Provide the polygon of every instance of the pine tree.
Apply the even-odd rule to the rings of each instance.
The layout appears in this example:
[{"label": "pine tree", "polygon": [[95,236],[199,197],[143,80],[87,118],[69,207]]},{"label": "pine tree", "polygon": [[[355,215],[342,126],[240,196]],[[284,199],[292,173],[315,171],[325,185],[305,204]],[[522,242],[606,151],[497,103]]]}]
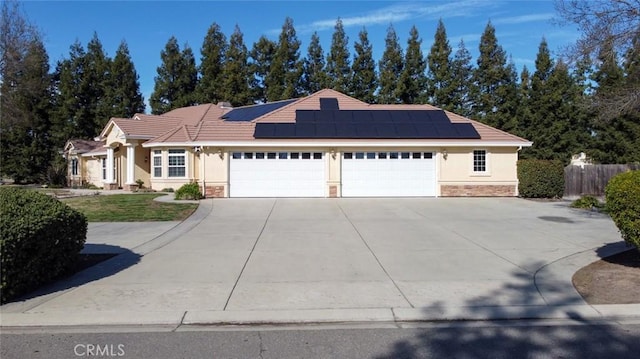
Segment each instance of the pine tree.
[{"label": "pine tree", "polygon": [[401,100],[398,96],[397,84],[404,67],[403,54],[399,43],[399,39],[392,25],[389,25],[385,41],[385,48],[382,59],[379,61],[380,86],[377,103],[388,104],[400,103]]},{"label": "pine tree", "polygon": [[445,104],[442,108],[467,117],[472,116],[472,103],[473,83],[473,76],[474,70],[471,61],[471,55],[465,46],[462,39],[451,63],[451,71],[452,81],[451,85],[452,91],[450,104]]},{"label": "pine tree", "polygon": [[243,39],[243,35],[237,24],[230,38],[229,47],[226,53],[226,60],[223,67],[222,76],[222,80],[223,98],[234,106],[241,106],[251,104],[251,92],[249,83],[250,73],[247,61],[248,56],[248,52]]},{"label": "pine tree", "polygon": [[[478,65],[474,72],[474,80],[475,86],[473,89],[474,104],[473,109],[475,116],[481,121],[487,124],[500,129],[506,129],[505,125],[511,120],[513,115],[511,106],[506,106],[508,101],[512,102],[516,101],[515,96],[515,90],[516,86],[514,75],[514,68],[507,64],[507,57],[505,52],[502,47],[498,44],[495,34],[495,29],[489,21],[481,37],[479,48],[480,55],[477,61]],[[513,96],[513,98],[507,98],[506,95]]]},{"label": "pine tree", "polygon": [[113,98],[107,95],[107,89],[113,88],[112,74],[111,73],[112,61],[105,53],[101,42],[98,37],[97,33],[94,32],[93,38],[88,42],[87,47],[84,76],[89,85],[87,88],[89,99],[91,106],[90,110],[93,118],[93,128],[91,132],[94,136],[100,133],[106,124],[112,116],[112,111],[115,104]]},{"label": "pine tree", "polygon": [[346,93],[348,89],[349,82],[351,78],[350,55],[348,49],[348,38],[344,30],[343,24],[341,19],[338,19],[335,24],[330,51],[327,58],[326,71],[329,82],[329,87],[339,92]]},{"label": "pine tree", "polygon": [[292,18],[287,17],[284,22],[272,63],[265,80],[266,88],[266,93],[268,101],[274,101],[294,98],[298,97],[301,92],[301,77],[303,69],[303,64],[299,58],[299,54],[300,42],[297,38]]},{"label": "pine tree", "polygon": [[[594,148],[591,152],[591,156],[595,161],[603,163],[627,163],[640,162],[640,116],[638,112],[632,113],[627,112],[616,116],[608,116],[604,118],[595,116],[592,124],[595,135],[594,142]],[[598,58],[600,63],[592,78],[596,85],[595,92],[592,97],[598,100],[608,97],[607,93],[613,93],[629,86],[638,86],[640,77],[640,41],[636,39],[632,47],[624,56],[622,67],[618,64],[616,51],[611,48],[610,43],[604,45]]]},{"label": "pine tree", "polygon": [[111,117],[120,117],[129,118],[136,114],[145,112],[145,106],[143,97],[140,91],[139,77],[130,56],[127,44],[123,39],[116,52],[112,65],[111,73],[112,75],[111,81],[112,87],[106,89],[107,95],[112,99],[113,107],[111,113]]},{"label": "pine tree", "polygon": [[532,74],[529,104],[530,120],[526,118],[520,119],[520,125],[527,138],[534,143],[532,147],[523,150],[523,156],[544,159],[558,159],[568,162],[572,154],[584,151],[589,147],[589,133],[586,118],[581,111],[581,103],[582,89],[570,73],[566,64],[560,61],[554,64],[545,39],[543,39],[540,44],[536,60],[536,71]]},{"label": "pine tree", "polygon": [[303,88],[303,94],[310,94],[318,91],[324,88],[329,87],[327,75],[325,71],[325,62],[324,53],[320,44],[320,40],[316,31],[312,35],[310,44],[308,48],[308,54],[304,61]]},{"label": "pine tree", "polygon": [[453,72],[454,68],[451,59],[452,49],[447,38],[446,30],[444,24],[440,18],[434,38],[434,42],[427,57],[428,61],[428,99],[429,103],[447,110],[454,110],[455,106],[454,91],[454,76]]},{"label": "pine tree", "polygon": [[69,58],[59,61],[54,74],[55,90],[54,131],[55,142],[62,146],[67,139],[74,138],[90,139],[96,136],[95,111],[95,99],[92,88],[94,84],[87,65],[86,53],[82,45],[77,40],[70,48]]},{"label": "pine tree", "polygon": [[252,74],[251,78],[252,98],[254,102],[261,103],[267,102],[267,92],[266,80],[270,70],[271,64],[275,55],[277,44],[263,36],[261,36],[259,40],[254,44],[250,53],[250,70]]},{"label": "pine tree", "polygon": [[195,60],[191,48],[186,45],[184,50],[181,52],[176,38],[172,36],[161,53],[162,64],[157,69],[158,74],[155,78],[155,82],[154,91],[150,98],[151,109],[153,114],[161,114],[176,108],[185,107],[195,104],[195,90],[197,83],[197,70],[195,64]]},{"label": "pine tree", "polygon": [[369,43],[367,30],[363,28],[359,34],[359,40],[354,43],[355,51],[354,60],[352,66],[352,78],[349,93],[356,98],[367,103],[375,103],[376,99],[375,95],[378,85],[378,81],[376,71],[376,65],[373,56],[372,44]]},{"label": "pine tree", "polygon": [[227,40],[219,25],[214,22],[209,28],[201,48],[201,61],[199,66],[200,78],[197,87],[197,97],[199,103],[216,103],[220,101],[226,101],[223,95],[224,90],[223,87],[222,74],[228,48]]},{"label": "pine tree", "polygon": [[[13,28],[23,33],[6,34],[10,36],[20,35],[7,42],[3,41],[2,59],[3,63],[1,74],[2,82],[0,86],[0,111],[2,118],[0,125],[0,161],[2,174],[11,177],[16,183],[27,182],[27,183],[44,181],[50,162],[56,154],[50,136],[51,91],[48,58],[46,51],[38,33],[26,28],[20,29]],[[6,15],[20,16],[16,8],[10,9],[3,4],[2,20],[14,22],[23,20],[23,18],[7,20]]]},{"label": "pine tree", "polygon": [[422,40],[419,37],[418,29],[414,26],[410,29],[410,36],[407,43],[407,47],[404,64],[398,83],[397,94],[401,102],[406,104],[423,103],[427,102],[425,94],[427,82],[425,73],[426,69],[426,62],[421,49]]},{"label": "pine tree", "polygon": [[524,65],[520,75],[520,82],[518,90],[518,109],[516,115],[517,121],[517,127],[513,133],[514,134],[527,139],[531,136],[530,130],[532,118],[531,97],[531,75],[526,65]]}]

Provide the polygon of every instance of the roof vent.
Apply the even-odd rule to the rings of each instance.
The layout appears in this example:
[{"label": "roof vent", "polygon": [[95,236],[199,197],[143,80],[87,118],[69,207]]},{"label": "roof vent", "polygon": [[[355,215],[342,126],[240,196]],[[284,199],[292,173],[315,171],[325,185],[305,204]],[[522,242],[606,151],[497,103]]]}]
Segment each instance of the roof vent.
[{"label": "roof vent", "polygon": [[337,98],[320,98],[320,110],[339,110],[339,106]]},{"label": "roof vent", "polygon": [[228,102],[218,102],[217,105],[217,107],[222,108],[233,108],[233,106]]}]

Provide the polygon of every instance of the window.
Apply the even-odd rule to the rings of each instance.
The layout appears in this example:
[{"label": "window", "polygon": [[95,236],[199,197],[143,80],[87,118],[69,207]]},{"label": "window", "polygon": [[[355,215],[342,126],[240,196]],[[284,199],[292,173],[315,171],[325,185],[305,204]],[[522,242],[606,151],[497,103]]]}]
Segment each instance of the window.
[{"label": "window", "polygon": [[241,159],[242,157],[242,153],[240,152],[233,152],[232,154],[232,158],[235,159]]},{"label": "window", "polygon": [[420,159],[422,154],[423,153],[418,152],[414,152],[413,154],[412,152],[412,158],[415,159]]},{"label": "window", "polygon": [[253,159],[253,153],[251,152],[245,152],[244,155],[244,159]]},{"label": "window", "polygon": [[311,153],[305,152],[303,152],[302,155],[302,159],[311,159]]},{"label": "window", "polygon": [[322,159],[322,153],[315,152],[317,153],[313,153],[313,158],[316,159]]},{"label": "window", "polygon": [[104,180],[108,179],[106,178],[107,170],[107,160],[106,158],[102,158],[101,160],[102,166],[102,179]]},{"label": "window", "polygon": [[473,153],[473,172],[476,173],[486,173],[487,171],[487,155],[486,150],[474,150]]},{"label": "window", "polygon": [[282,159],[288,159],[288,153],[286,152],[280,152],[278,156],[280,156],[277,158]]},{"label": "window", "polygon": [[352,159],[353,157],[353,153],[349,152],[345,152],[344,154],[343,152],[343,158],[346,159]]},{"label": "window", "polygon": [[387,153],[385,152],[379,152],[378,154],[378,158],[381,159],[386,159],[387,157]]},{"label": "window", "polygon": [[153,167],[153,176],[156,177],[162,177],[162,151],[160,150],[155,150],[154,149],[152,158],[153,162],[152,161]]},{"label": "window", "polygon": [[376,156],[375,152],[367,152],[366,154],[366,158],[369,159],[375,159],[376,157]]},{"label": "window", "polygon": [[433,154],[430,152],[425,152],[424,154],[424,158],[427,159],[431,159]]},{"label": "window", "polygon": [[267,158],[270,159],[275,159],[276,157],[276,153],[274,152],[271,152],[267,153]]},{"label": "window", "polygon": [[169,149],[168,154],[168,177],[186,177],[186,154],[184,149]]},{"label": "window", "polygon": [[289,154],[291,155],[291,159],[298,159],[300,158],[300,154],[296,152]]},{"label": "window", "polygon": [[402,152],[401,154],[401,158],[404,159],[409,159],[410,157],[410,153],[408,152]]},{"label": "window", "polygon": [[73,158],[71,161],[71,173],[73,176],[77,176],[78,174],[78,160],[77,158]]},{"label": "window", "polygon": [[261,152],[257,152],[256,154],[255,152],[255,158],[258,159],[264,159],[265,157],[265,153]]},{"label": "window", "polygon": [[356,152],[355,155],[356,159],[364,159],[364,153],[362,152]]}]

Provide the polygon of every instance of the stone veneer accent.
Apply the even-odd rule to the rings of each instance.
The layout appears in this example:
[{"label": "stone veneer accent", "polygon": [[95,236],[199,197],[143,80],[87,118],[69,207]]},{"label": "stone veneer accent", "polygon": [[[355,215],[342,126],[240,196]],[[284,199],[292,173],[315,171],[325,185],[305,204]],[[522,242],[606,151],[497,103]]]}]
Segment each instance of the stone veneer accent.
[{"label": "stone veneer accent", "polygon": [[116,183],[107,183],[103,185],[104,190],[117,190],[118,188],[118,184]]},{"label": "stone veneer accent", "polygon": [[125,184],[123,188],[125,190],[132,191],[136,191],[138,189],[138,185],[136,184]]},{"label": "stone veneer accent", "polygon": [[441,196],[446,197],[511,197],[516,196],[516,185],[441,185]]},{"label": "stone veneer accent", "polygon": [[329,187],[329,197],[332,198],[337,198],[337,186],[333,185]]},{"label": "stone veneer accent", "polygon": [[205,197],[210,198],[224,198],[225,196],[225,186],[221,185],[217,186],[206,186],[205,195]]}]

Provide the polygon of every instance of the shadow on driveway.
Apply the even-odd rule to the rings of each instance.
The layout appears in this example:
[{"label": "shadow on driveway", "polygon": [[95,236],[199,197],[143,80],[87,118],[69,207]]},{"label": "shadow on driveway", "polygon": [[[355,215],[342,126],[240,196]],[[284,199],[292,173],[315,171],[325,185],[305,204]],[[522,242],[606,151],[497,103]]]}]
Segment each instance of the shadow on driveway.
[{"label": "shadow on driveway", "polygon": [[112,245],[102,244],[86,244],[81,253],[86,254],[117,254],[111,258],[69,276],[61,278],[52,283],[46,284],[34,291],[8,302],[7,304],[23,301],[60,292],[111,276],[140,262],[141,255],[137,254],[126,248]]},{"label": "shadow on driveway", "polygon": [[[486,326],[477,321],[473,327],[462,325],[419,330],[414,338],[397,341],[389,352],[375,357],[379,359],[409,359],[430,357],[439,358],[628,358],[635,357],[640,349],[640,342],[625,333],[624,328],[600,323],[596,325],[573,325],[568,336],[566,327],[522,324],[526,330],[515,330],[508,325],[509,321],[495,321]],[[577,322],[589,323],[589,320],[568,308],[560,309],[554,306],[569,306],[586,304],[579,297],[567,295],[567,291],[560,288],[548,288],[555,294],[552,306],[537,306],[534,316],[525,307],[487,306],[487,298],[497,298],[516,291],[521,294],[521,303],[535,303],[539,293],[526,285],[512,284],[527,282],[520,279],[525,274],[513,271],[512,276],[515,280],[482,296],[467,300],[464,304],[473,317],[484,318],[501,318],[507,315],[513,318],[515,308],[516,315],[523,319],[552,317],[559,310],[563,310],[565,315]],[[446,311],[446,302],[437,302],[423,310],[429,313]],[[596,251],[601,258],[605,255],[611,255],[609,250],[610,245],[606,245]]]}]

